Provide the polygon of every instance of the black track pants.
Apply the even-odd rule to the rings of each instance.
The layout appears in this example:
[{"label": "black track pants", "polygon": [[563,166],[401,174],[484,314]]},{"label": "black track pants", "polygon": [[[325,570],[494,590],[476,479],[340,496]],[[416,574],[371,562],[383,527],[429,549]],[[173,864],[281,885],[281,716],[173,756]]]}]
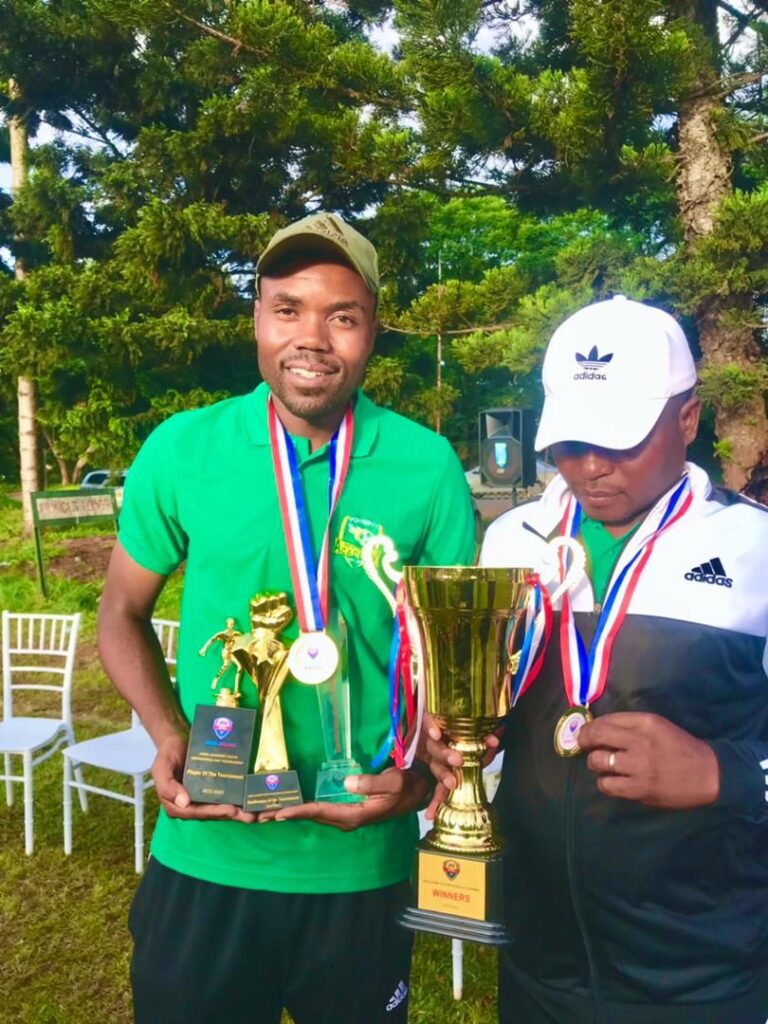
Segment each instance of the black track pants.
[{"label": "black track pants", "polygon": [[211,884],[170,870],[152,858],[134,899],[129,922],[135,943],[131,970],[136,1024],[279,1024],[282,1007],[287,1008],[297,1024],[406,1024],[408,995],[412,934],[395,923],[395,913],[405,902],[403,886],[346,894],[313,895],[272,893]]}]

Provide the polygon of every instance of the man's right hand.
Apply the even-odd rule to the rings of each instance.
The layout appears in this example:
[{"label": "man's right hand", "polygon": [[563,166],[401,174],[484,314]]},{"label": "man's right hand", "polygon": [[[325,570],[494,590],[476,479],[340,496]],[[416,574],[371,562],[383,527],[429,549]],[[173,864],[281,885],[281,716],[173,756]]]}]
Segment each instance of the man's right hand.
[{"label": "man's right hand", "polygon": [[[433,821],[435,812],[451,790],[459,784],[456,769],[462,768],[463,758],[459,752],[449,747],[447,737],[436,722],[429,715],[425,715],[424,728],[426,739],[426,760],[438,784],[431,802],[425,812],[426,818]],[[500,734],[489,734],[485,739],[487,754],[484,763],[489,764],[496,755],[501,742]]]},{"label": "man's right hand", "polygon": [[159,744],[152,768],[153,779],[160,802],[169,817],[175,818],[201,820],[232,820],[253,824],[257,819],[257,815],[230,804],[205,804],[192,802],[188,793],[181,783],[187,748],[187,736],[170,735]]}]

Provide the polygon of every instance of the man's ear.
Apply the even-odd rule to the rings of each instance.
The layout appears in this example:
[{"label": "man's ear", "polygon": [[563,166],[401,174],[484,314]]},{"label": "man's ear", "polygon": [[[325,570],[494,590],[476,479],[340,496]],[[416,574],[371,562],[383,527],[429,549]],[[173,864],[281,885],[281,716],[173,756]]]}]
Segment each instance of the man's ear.
[{"label": "man's ear", "polygon": [[700,418],[701,408],[701,400],[697,394],[692,394],[680,408],[679,419],[680,428],[685,445],[687,446],[691,444],[697,436]]},{"label": "man's ear", "polygon": [[256,326],[260,308],[260,299],[256,298],[254,305],[253,319],[254,325],[254,333],[256,336]]}]

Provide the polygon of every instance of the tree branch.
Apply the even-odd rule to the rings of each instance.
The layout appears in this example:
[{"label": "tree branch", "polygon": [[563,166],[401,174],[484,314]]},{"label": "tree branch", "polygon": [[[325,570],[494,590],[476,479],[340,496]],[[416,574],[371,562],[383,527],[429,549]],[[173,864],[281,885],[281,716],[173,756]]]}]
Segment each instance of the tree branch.
[{"label": "tree branch", "polygon": [[458,336],[467,335],[475,333],[494,333],[503,330],[507,330],[517,326],[512,323],[504,323],[485,326],[475,326],[463,329],[451,330],[444,330],[438,327],[431,330],[424,331],[415,329],[405,329],[396,327],[390,324],[382,323],[381,326],[382,330],[389,331],[406,335],[415,335],[421,337],[430,337],[435,335],[438,331],[444,336]]},{"label": "tree branch", "polygon": [[265,53],[239,39],[228,35],[206,24],[195,19],[170,3],[165,0],[164,5],[181,19],[203,32],[220,41],[232,46],[235,54],[242,49],[255,54],[261,57],[265,57]]},{"label": "tree branch", "polygon": [[739,23],[744,27],[749,27],[750,17],[745,12],[740,11],[725,0],[717,0],[716,5],[718,7],[729,14]]},{"label": "tree branch", "polygon": [[[713,91],[718,95],[723,97],[728,95],[747,85],[757,83],[768,77],[768,73],[764,71],[746,73],[722,80],[713,87]],[[706,95],[708,91],[704,91],[699,95]]]},{"label": "tree branch", "polygon": [[[267,61],[271,55],[267,52],[247,43],[243,40],[229,35],[190,16],[166,0],[163,0],[164,6],[184,21],[206,34],[232,47],[234,57],[242,50],[255,55],[263,61]],[[372,103],[400,111],[404,108],[408,110],[408,105],[381,95],[374,98],[365,95],[356,90],[337,83],[331,86],[325,86],[328,92],[336,91],[359,104]]]},{"label": "tree branch", "polygon": [[[74,112],[97,137],[112,151],[113,155],[123,160],[126,157],[109,137],[107,132],[102,129],[95,123],[77,107],[73,107]],[[84,133],[77,133],[82,135],[86,138],[94,138]]]}]

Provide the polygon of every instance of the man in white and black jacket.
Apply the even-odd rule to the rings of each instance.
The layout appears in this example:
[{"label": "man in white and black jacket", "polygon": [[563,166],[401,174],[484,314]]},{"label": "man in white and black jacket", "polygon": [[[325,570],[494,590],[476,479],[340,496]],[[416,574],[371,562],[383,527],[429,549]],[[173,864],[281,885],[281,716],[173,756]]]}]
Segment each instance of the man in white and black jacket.
[{"label": "man in white and black jacket", "polygon": [[[508,847],[505,900],[513,943],[500,954],[499,1020],[512,1024],[768,1024],[768,509],[712,484],[702,469],[684,461],[700,419],[695,367],[684,334],[674,319],[660,310],[619,297],[584,308],[559,327],[548,347],[543,371],[546,399],[535,447],[550,448],[560,473],[539,500],[513,509],[489,527],[480,557],[484,566],[545,566],[548,539],[563,533],[576,537],[587,551],[587,573],[569,594],[566,611],[559,602],[543,669],[509,716],[503,740],[504,764],[497,802]],[[433,771],[449,784],[456,755],[447,755],[433,726]]]}]

